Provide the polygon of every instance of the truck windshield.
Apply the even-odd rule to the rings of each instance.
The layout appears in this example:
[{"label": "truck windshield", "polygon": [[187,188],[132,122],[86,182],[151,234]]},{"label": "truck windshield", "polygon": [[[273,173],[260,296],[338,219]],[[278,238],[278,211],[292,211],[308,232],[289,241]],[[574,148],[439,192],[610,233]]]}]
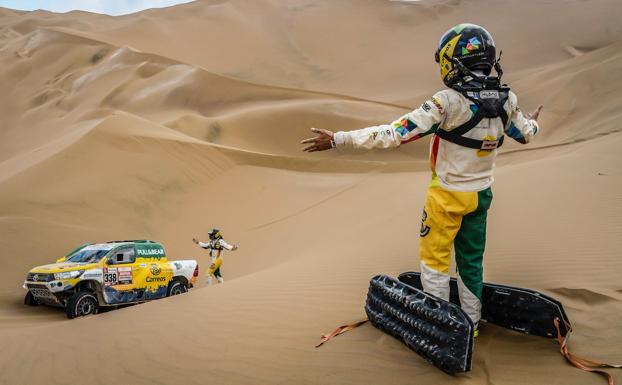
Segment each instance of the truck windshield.
[{"label": "truck windshield", "polygon": [[67,261],[78,263],[92,263],[97,262],[108,253],[111,249],[99,249],[91,248],[87,247],[77,251],[68,257],[66,260]]}]

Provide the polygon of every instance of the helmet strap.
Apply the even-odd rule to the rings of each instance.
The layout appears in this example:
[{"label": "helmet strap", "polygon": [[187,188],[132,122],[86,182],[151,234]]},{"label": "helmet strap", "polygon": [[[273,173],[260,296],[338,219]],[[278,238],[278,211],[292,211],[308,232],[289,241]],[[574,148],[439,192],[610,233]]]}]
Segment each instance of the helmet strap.
[{"label": "helmet strap", "polygon": [[498,75],[499,82],[501,83],[501,79],[503,74],[503,71],[501,67],[500,62],[502,54],[502,50],[500,50],[499,55],[499,56],[495,61],[493,66]]}]

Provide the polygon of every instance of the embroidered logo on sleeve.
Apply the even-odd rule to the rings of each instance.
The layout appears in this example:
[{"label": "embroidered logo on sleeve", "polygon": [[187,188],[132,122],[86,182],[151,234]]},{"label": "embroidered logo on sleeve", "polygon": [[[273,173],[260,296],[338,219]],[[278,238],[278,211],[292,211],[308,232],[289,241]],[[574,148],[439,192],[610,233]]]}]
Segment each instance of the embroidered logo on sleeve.
[{"label": "embroidered logo on sleeve", "polygon": [[391,132],[389,129],[385,129],[387,130],[375,131],[369,134],[372,140],[376,140],[378,137],[378,136],[382,137],[387,136],[391,136]]},{"label": "embroidered logo on sleeve", "polygon": [[395,130],[399,135],[403,137],[407,135],[416,128],[418,127],[414,122],[407,118],[403,118],[398,122],[394,123]]}]

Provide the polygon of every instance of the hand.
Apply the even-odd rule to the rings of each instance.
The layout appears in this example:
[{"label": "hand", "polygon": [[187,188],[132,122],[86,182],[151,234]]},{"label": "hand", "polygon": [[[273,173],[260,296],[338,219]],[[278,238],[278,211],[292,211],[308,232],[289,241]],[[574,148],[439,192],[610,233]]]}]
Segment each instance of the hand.
[{"label": "hand", "polygon": [[233,245],[232,250],[233,251],[237,250],[238,248],[238,246],[237,245]]},{"label": "hand", "polygon": [[311,131],[319,135],[315,137],[311,138],[301,141],[301,144],[310,144],[304,148],[303,147],[303,151],[308,152],[312,152],[329,150],[333,147],[332,142],[335,134],[331,131],[322,129],[312,128],[311,127]]},{"label": "hand", "polygon": [[198,240],[196,238],[192,238],[192,241],[196,244],[198,244]]},{"label": "hand", "polygon": [[543,106],[541,103],[533,112],[526,115],[527,119],[537,120],[541,111],[543,107]]}]

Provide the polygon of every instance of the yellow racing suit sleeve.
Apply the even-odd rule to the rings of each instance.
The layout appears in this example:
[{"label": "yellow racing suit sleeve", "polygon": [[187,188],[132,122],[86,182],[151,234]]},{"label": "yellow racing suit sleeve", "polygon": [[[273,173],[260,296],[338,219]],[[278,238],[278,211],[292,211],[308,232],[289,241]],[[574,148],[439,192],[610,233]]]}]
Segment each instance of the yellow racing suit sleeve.
[{"label": "yellow racing suit sleeve", "polygon": [[425,102],[418,108],[413,111],[406,114],[389,124],[378,125],[357,130],[336,132],[334,136],[335,148],[341,148],[367,149],[380,148],[393,148],[405,143],[413,141],[427,135],[434,133],[444,118],[448,100],[446,94],[441,91]]},{"label": "yellow racing suit sleeve", "polygon": [[517,100],[517,96],[513,93],[511,91],[508,99],[511,111],[509,119],[509,123],[505,129],[505,134],[520,143],[525,144],[530,142],[537,133],[539,129],[538,123],[534,119],[529,119],[523,114],[518,105]]}]

